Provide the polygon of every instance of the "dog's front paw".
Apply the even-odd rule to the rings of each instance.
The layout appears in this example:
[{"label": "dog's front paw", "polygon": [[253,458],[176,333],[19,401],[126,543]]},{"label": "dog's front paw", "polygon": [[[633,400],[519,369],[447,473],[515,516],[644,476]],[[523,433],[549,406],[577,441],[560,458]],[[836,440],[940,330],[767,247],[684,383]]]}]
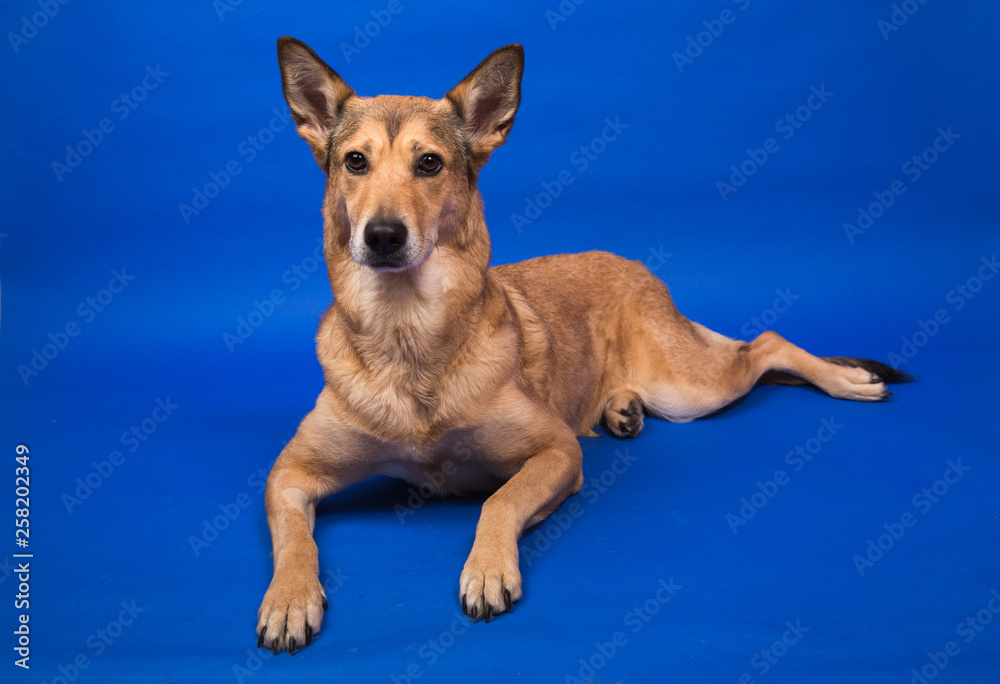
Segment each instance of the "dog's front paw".
[{"label": "dog's front paw", "polygon": [[274,577],[259,609],[257,630],[258,648],[267,647],[275,653],[282,651],[294,653],[296,649],[312,644],[313,636],[319,632],[323,614],[329,605],[317,576],[307,577],[287,574]]},{"label": "dog's front paw", "polygon": [[516,544],[512,552],[495,549],[484,551],[475,546],[466,563],[460,578],[460,597],[464,613],[474,620],[481,618],[488,623],[492,617],[512,610],[512,605],[521,599],[521,579],[518,564]]}]

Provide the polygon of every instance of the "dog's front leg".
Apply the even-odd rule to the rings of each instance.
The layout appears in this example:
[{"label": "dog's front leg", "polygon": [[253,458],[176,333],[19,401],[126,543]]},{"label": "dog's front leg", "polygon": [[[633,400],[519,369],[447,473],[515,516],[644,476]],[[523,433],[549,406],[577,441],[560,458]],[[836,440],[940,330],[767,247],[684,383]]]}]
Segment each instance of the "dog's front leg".
[{"label": "dog's front leg", "polygon": [[341,427],[324,410],[321,397],[316,409],[303,420],[296,434],[282,452],[268,478],[265,496],[268,523],[273,541],[274,574],[258,613],[258,647],[265,646],[276,652],[284,650],[294,652],[296,648],[308,645],[319,631],[327,601],[323,588],[319,581],[318,549],[312,535],[317,502],[365,477],[371,472],[365,465],[363,440],[357,435]]},{"label": "dog's front leg", "polygon": [[582,451],[571,429],[546,407],[532,403],[519,396],[516,404],[507,403],[492,419],[497,421],[481,430],[491,457],[507,464],[521,464],[512,477],[484,503],[477,527],[474,544],[460,578],[460,597],[464,612],[474,619],[481,617],[488,622],[492,616],[508,611],[522,596],[517,543],[526,526],[540,522],[557,508],[565,498],[579,491],[582,485]]}]

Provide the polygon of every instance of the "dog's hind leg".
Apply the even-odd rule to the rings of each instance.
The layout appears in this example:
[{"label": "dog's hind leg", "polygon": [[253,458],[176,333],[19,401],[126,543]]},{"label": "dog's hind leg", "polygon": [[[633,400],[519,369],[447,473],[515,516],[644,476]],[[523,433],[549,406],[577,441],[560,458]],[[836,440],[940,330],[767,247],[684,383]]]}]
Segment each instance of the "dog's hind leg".
[{"label": "dog's hind leg", "polygon": [[690,337],[670,336],[663,351],[666,356],[661,362],[662,371],[651,373],[639,394],[652,414],[679,422],[685,422],[719,410],[744,395],[758,382],[778,384],[810,384],[837,398],[859,401],[880,401],[890,396],[884,382],[904,382],[912,377],[875,361],[842,357],[821,358],[808,353],[772,331],[766,331],[749,343],[729,339],[693,322]]},{"label": "dog's hind leg", "polygon": [[849,357],[816,357],[788,342],[775,333],[771,332],[760,336],[758,340],[768,335],[764,343],[770,353],[768,361],[769,368],[757,380],[763,384],[814,385],[834,397],[859,401],[878,401],[886,398],[892,393],[885,389],[885,384],[907,382],[915,378],[911,375],[874,360]]}]

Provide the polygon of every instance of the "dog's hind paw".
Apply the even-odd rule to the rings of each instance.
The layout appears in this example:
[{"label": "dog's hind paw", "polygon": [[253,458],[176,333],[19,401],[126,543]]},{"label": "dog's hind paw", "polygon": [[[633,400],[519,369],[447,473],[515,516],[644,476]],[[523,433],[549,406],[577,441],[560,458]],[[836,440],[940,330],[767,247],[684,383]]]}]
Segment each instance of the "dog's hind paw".
[{"label": "dog's hind paw", "polygon": [[302,577],[290,578],[276,575],[266,593],[258,614],[258,648],[265,647],[276,653],[283,651],[293,653],[299,648],[311,645],[314,636],[319,632],[324,611],[329,607],[321,585],[316,577],[306,578]]},{"label": "dog's hind paw", "polygon": [[637,396],[631,392],[622,392],[615,395],[608,400],[604,410],[604,418],[608,429],[616,438],[634,438],[643,428],[643,407]]},{"label": "dog's hind paw", "polygon": [[821,388],[833,397],[847,400],[873,402],[882,401],[888,398],[892,393],[888,391],[881,377],[867,369],[858,367],[842,366],[836,363],[836,371],[825,377]]}]

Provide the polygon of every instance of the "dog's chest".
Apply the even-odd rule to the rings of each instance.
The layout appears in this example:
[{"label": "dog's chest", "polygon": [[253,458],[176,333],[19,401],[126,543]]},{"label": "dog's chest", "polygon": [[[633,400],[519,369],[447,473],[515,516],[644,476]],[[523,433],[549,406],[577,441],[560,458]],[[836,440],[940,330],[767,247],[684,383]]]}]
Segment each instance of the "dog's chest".
[{"label": "dog's chest", "polygon": [[517,362],[515,331],[508,325],[459,344],[442,334],[398,322],[362,332],[339,320],[322,327],[319,336],[319,356],[325,372],[327,384],[357,424],[382,442],[425,454],[459,426],[473,424],[489,410],[499,388],[513,373]]},{"label": "dog's chest", "polygon": [[414,440],[424,444],[431,435],[442,393],[440,386],[446,369],[444,360],[427,358],[417,341],[405,331],[396,329],[360,341],[356,339],[348,343],[346,336],[333,333],[329,337],[337,342],[330,345],[335,353],[320,355],[328,387],[339,397],[358,423],[374,436],[384,441]]},{"label": "dog's chest", "polygon": [[480,398],[465,390],[456,398],[457,392],[450,385],[453,378],[423,377],[410,366],[403,364],[395,366],[362,366],[347,363],[339,364],[326,364],[328,385],[341,400],[353,416],[355,422],[380,441],[414,453],[427,453],[455,424],[467,418],[467,409],[480,402]]}]

